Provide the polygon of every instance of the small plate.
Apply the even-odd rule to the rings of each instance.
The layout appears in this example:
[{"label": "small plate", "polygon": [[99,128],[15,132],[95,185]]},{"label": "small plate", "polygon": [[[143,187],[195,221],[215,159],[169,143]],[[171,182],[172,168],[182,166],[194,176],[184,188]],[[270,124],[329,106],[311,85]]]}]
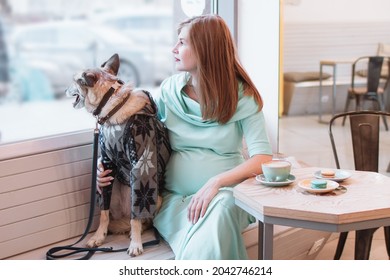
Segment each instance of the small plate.
[{"label": "small plate", "polygon": [[296,179],[294,175],[290,174],[287,180],[286,181],[278,182],[270,182],[266,180],[263,174],[259,174],[261,175],[257,175],[255,179],[256,179],[256,181],[264,185],[269,186],[277,187],[281,186],[285,186],[290,184],[294,182]]},{"label": "small plate", "polygon": [[314,193],[326,193],[334,190],[339,187],[339,184],[337,182],[330,180],[325,180],[327,181],[327,185],[326,188],[322,189],[315,189],[311,187],[311,183],[312,179],[306,179],[299,182],[298,181],[298,186],[302,189],[309,192]]},{"label": "small plate", "polygon": [[322,176],[321,174],[321,170],[319,170],[314,173],[314,175],[315,177],[321,179],[331,180],[336,182],[340,182],[345,180],[349,178],[351,175],[349,172],[341,170],[334,170],[335,172],[335,177],[330,177]]}]

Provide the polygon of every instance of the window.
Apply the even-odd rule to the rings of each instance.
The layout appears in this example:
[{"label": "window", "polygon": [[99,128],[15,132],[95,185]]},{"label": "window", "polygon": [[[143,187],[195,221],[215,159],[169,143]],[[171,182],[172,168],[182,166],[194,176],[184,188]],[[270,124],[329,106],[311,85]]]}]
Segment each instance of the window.
[{"label": "window", "polygon": [[157,0],[141,0],[137,1],[117,0],[106,1],[74,0],[63,1],[59,0],[7,0],[0,3],[6,2],[10,9],[5,9],[0,5],[0,53],[3,77],[0,81],[0,114],[3,118],[0,122],[0,144],[22,141],[95,128],[95,119],[83,110],[75,110],[72,105],[73,100],[66,97],[64,91],[71,84],[73,75],[80,70],[100,65],[114,53],[118,53],[121,59],[120,75],[123,80],[132,82],[137,86],[153,91],[163,79],[173,73],[173,63],[171,51],[176,35],[173,26],[173,1]]},{"label": "window", "polygon": [[190,16],[215,12],[220,10],[224,13],[224,7],[233,7],[237,0],[222,1],[212,0],[174,0],[170,1],[162,0],[94,0],[0,0],[0,114],[2,118],[0,122],[0,160],[18,157],[81,145],[89,145],[92,141],[92,131],[96,124],[95,119],[83,109],[75,110],[72,105],[73,100],[66,97],[64,91],[71,84],[73,75],[80,70],[100,65],[114,53],[118,53],[121,59],[119,74],[120,78],[152,92],[157,90],[162,80],[174,73],[174,63],[171,51],[177,36],[176,31],[177,23]]}]

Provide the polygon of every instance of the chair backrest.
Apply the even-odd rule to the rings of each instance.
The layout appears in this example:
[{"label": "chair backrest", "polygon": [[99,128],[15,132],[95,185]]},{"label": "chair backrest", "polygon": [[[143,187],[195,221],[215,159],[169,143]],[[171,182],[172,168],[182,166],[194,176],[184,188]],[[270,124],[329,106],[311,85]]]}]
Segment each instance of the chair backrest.
[{"label": "chair backrest", "polygon": [[385,79],[386,79],[385,86],[384,84],[384,89],[387,89],[388,85],[389,87],[390,77],[390,57],[386,57],[384,62],[384,66],[388,66],[386,67],[382,67],[381,77]]},{"label": "chair backrest", "polygon": [[367,73],[367,92],[377,92],[378,88],[380,84],[381,76],[381,72],[384,60],[384,56],[364,56],[359,58],[355,60],[352,66],[352,87],[356,86],[355,85],[355,75],[360,72],[363,71]]},{"label": "chair backrest", "polygon": [[336,162],[336,167],[340,170],[340,165],[338,153],[333,133],[333,126],[335,125],[335,121],[340,118],[349,117],[350,123],[350,128],[354,160],[355,168],[357,170],[378,172],[379,154],[380,117],[385,116],[390,117],[390,113],[377,111],[359,111],[357,112],[348,112],[335,115],[331,120],[329,124],[329,134],[331,142],[333,154]]}]

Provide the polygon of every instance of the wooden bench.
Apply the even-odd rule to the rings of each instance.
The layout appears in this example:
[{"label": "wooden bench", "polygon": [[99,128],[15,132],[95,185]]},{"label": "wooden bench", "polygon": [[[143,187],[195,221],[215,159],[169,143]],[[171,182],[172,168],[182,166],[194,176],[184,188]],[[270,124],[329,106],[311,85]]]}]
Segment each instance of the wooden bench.
[{"label": "wooden bench", "polygon": [[[297,82],[285,80],[283,84],[283,114],[289,116],[318,114],[319,110],[319,101],[321,104],[322,114],[328,114],[332,113],[332,98],[333,80],[322,80],[322,95],[321,102],[319,98],[320,80],[314,80]],[[347,96],[348,87],[350,87],[350,79],[342,78],[344,79],[338,79],[336,83],[336,101],[335,112],[344,112],[345,103]]]},{"label": "wooden bench", "polygon": [[[85,229],[88,219],[90,200],[92,148],[90,143],[73,146],[69,140],[69,146],[44,152],[40,152],[19,157],[4,159],[0,161],[0,259],[45,259],[45,254],[49,248],[61,245],[68,245],[77,241]],[[323,239],[325,244],[331,233],[284,227],[275,227],[275,259],[313,259],[318,251],[308,254],[315,241]],[[159,245],[146,248],[145,254],[133,259],[174,259],[174,254],[164,241]],[[250,259],[257,259],[257,224],[252,224],[243,233],[245,243]],[[128,246],[128,237],[124,235],[109,235],[107,239],[107,245],[116,248],[124,248]],[[119,253],[96,253],[92,259],[126,259],[130,258],[125,252]],[[99,216],[98,210],[94,217],[94,221],[91,231],[96,230]],[[143,239],[147,240],[153,238],[151,232],[144,232]],[[58,136],[65,144],[68,140],[62,136]]]}]

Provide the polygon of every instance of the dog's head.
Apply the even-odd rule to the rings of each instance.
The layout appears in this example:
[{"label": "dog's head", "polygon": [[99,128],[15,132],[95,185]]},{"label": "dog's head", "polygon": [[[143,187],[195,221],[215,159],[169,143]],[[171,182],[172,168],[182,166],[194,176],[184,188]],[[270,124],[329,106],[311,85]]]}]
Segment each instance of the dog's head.
[{"label": "dog's head", "polygon": [[92,113],[98,106],[104,96],[108,91],[118,80],[117,75],[120,65],[119,56],[115,53],[111,58],[102,64],[100,68],[88,69],[74,75],[73,82],[65,92],[67,97],[76,97],[73,106],[75,108],[81,108],[85,107],[87,111]]}]

